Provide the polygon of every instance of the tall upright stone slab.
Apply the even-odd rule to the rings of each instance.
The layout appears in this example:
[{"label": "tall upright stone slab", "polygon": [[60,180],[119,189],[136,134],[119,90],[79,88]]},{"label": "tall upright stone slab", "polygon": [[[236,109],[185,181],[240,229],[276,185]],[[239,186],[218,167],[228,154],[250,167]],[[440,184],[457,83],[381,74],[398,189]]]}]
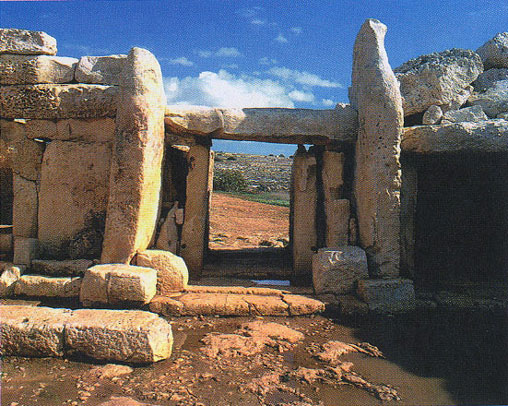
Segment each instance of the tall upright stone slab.
[{"label": "tall upright stone slab", "polygon": [[316,181],[317,165],[315,155],[310,152],[298,151],[295,155],[293,161],[291,191],[291,196],[292,202],[290,220],[290,238],[292,245],[293,267],[293,275],[296,283],[301,283],[310,282],[312,277],[312,264],[313,248],[317,246],[316,213],[317,196]]},{"label": "tall upright stone slab", "polygon": [[161,183],[161,168],[164,143],[164,112],[166,103],[160,67],[156,59],[149,51],[134,47],[129,54],[120,78],[120,90],[116,120],[115,140],[110,173],[110,188],[105,231],[101,261],[105,263],[129,263],[137,251],[145,250],[153,239],[158,212]]},{"label": "tall upright stone slab", "polygon": [[368,18],[362,26],[355,42],[353,60],[352,86],[350,90],[350,99],[354,107],[358,110],[359,124],[358,138],[356,144],[356,164],[354,186],[354,196],[358,219],[360,243],[367,253],[369,261],[369,271],[371,276],[394,277],[399,274],[400,251],[400,190],[401,178],[399,156],[403,122],[402,101],[398,83],[390,66],[384,46],[384,39],[386,32],[386,26],[377,20]]},{"label": "tall upright stone slab", "polygon": [[188,267],[191,278],[199,277],[202,269],[205,250],[207,246],[208,234],[208,217],[211,192],[213,185],[213,154],[208,146],[195,145],[190,148],[188,154],[189,170],[187,178],[185,211],[181,242],[181,255],[184,259]]},{"label": "tall upright stone slab", "polygon": [[326,229],[325,234],[327,247],[335,247],[348,245],[350,212],[350,204],[349,200],[343,198],[343,171],[345,158],[343,153],[331,151],[324,151],[323,156],[322,175],[326,221]]}]

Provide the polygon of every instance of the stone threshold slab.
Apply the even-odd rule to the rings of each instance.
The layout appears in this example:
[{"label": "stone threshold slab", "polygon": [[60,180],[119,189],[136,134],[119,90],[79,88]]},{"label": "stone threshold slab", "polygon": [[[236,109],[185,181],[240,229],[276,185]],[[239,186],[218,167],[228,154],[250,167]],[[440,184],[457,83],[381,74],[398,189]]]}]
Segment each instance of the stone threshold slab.
[{"label": "stone threshold slab", "polygon": [[[294,316],[309,315],[325,311],[325,305],[320,301],[300,295],[291,294],[287,292],[264,288],[213,287],[200,287],[184,293],[176,294],[172,297],[166,296],[156,296],[150,303],[149,307],[151,311],[165,316],[187,316],[206,315],[229,316]],[[242,290],[248,293],[240,293]]]}]

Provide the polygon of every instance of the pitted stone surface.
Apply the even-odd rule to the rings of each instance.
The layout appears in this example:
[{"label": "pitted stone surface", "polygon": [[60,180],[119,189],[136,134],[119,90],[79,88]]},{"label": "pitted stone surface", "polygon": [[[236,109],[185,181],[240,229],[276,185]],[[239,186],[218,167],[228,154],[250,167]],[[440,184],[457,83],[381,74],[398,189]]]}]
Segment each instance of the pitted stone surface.
[{"label": "pitted stone surface", "polygon": [[483,66],[479,55],[470,50],[458,49],[452,49],[441,52],[425,55],[409,60],[394,70],[400,85],[400,90],[403,97],[403,107],[405,116],[426,111],[432,105],[438,105],[445,111],[458,108],[466,102],[472,91],[471,83],[483,72]]},{"label": "pitted stone surface", "polygon": [[65,323],[65,344],[69,354],[83,354],[97,359],[110,360],[133,363],[150,363],[169,358],[171,354],[173,341],[171,326],[167,321],[152,313],[148,312],[132,310],[104,310],[83,309],[73,311],[71,316]]},{"label": "pitted stone surface", "polygon": [[0,84],[9,85],[20,84],[57,83],[68,83],[73,81],[74,77],[74,71],[78,60],[74,58],[50,56],[42,55],[36,56],[4,54],[0,56]]},{"label": "pitted stone surface", "polygon": [[37,259],[32,261],[32,265],[31,269],[33,273],[42,275],[61,276],[82,276],[86,270],[93,265],[93,261],[85,259],[69,260],[64,260],[60,261],[54,260],[45,260]]},{"label": "pitted stone surface", "polygon": [[120,75],[125,65],[127,55],[110,55],[108,56],[85,56],[81,57],[77,65],[75,75],[76,81],[82,83],[103,84],[120,85]]},{"label": "pitted stone surface", "polygon": [[48,119],[85,118],[114,117],[116,113],[118,88],[113,86],[78,84],[37,84],[33,85],[8,85],[0,87],[0,107],[3,118]]},{"label": "pitted stone surface", "polygon": [[161,169],[164,141],[164,125],[165,97],[160,67],[155,57],[149,51],[134,47],[129,54],[121,78],[115,137],[111,167],[108,205],[101,262],[106,263],[129,263],[137,252],[147,249],[155,233],[155,228],[158,216],[161,184]]},{"label": "pitted stone surface", "polygon": [[20,305],[2,305],[0,308],[0,331],[1,343],[0,350],[2,355],[10,355],[40,357],[49,356],[56,357],[60,357],[64,355],[64,327],[71,314],[70,310]]},{"label": "pitted stone surface", "polygon": [[0,298],[8,297],[15,293],[14,292],[16,282],[19,280],[25,269],[25,267],[23,266],[16,265],[9,263],[0,266]]},{"label": "pitted stone surface", "polygon": [[369,259],[369,273],[386,276],[397,276],[399,272],[400,256],[399,240],[400,236],[400,146],[403,124],[402,101],[397,80],[389,64],[384,45],[386,26],[376,20],[370,19],[363,24],[355,43],[351,95],[352,105],[358,108],[360,126],[356,146],[356,165],[353,190],[357,211],[360,245],[366,252]]},{"label": "pitted stone surface", "polygon": [[14,291],[16,295],[20,295],[32,297],[59,297],[63,298],[74,297],[78,297],[80,292],[81,278],[77,277],[51,277],[36,275],[24,275],[16,282]]},{"label": "pitted stone surface", "polygon": [[363,301],[367,303],[371,311],[383,313],[393,313],[409,311],[415,309],[415,294],[413,282],[407,279],[372,279],[368,280],[362,280],[358,282],[357,294]]},{"label": "pitted stone surface", "polygon": [[135,305],[140,305],[149,303],[156,293],[157,274],[156,270],[149,268],[119,264],[105,264],[103,265],[97,265],[86,270],[81,287],[80,300],[85,306],[89,306],[95,303],[110,304],[121,303],[127,303]]},{"label": "pitted stone surface", "polygon": [[167,251],[157,250],[146,250],[136,254],[136,264],[139,266],[152,268],[157,271],[157,294],[162,295],[183,290],[187,287],[188,279],[188,270],[183,258],[180,257]]},{"label": "pitted stone surface", "polygon": [[496,68],[508,68],[508,32],[503,32],[498,34],[479,48],[476,51],[482,59],[485,69]]},{"label": "pitted stone surface", "polygon": [[458,110],[452,110],[445,113],[442,118],[441,124],[447,124],[461,122],[477,122],[489,120],[487,116],[480,105],[476,105]]},{"label": "pitted stone surface", "polygon": [[322,248],[313,256],[312,271],[314,288],[317,294],[323,294],[327,293],[338,294],[345,294],[353,292],[358,281],[369,277],[368,271],[367,258],[365,253],[361,248],[352,246],[345,246],[336,248]]},{"label": "pitted stone surface", "polygon": [[57,46],[56,39],[45,33],[40,31],[30,31],[21,29],[5,28],[0,28],[0,54],[14,54],[37,55],[45,54],[50,55],[55,55],[57,52]]},{"label": "pitted stone surface", "polygon": [[462,152],[466,153],[475,152],[508,152],[508,121],[500,119],[493,119],[491,120],[474,123],[463,122],[438,126],[418,126],[405,128],[402,143],[402,147],[403,151],[412,152],[423,154],[433,154],[445,152]]},{"label": "pitted stone surface", "polygon": [[481,93],[475,93],[469,98],[468,103],[474,106],[481,106],[484,112],[491,118],[495,118],[504,113],[508,112],[508,79],[504,79],[495,82],[485,91]]}]

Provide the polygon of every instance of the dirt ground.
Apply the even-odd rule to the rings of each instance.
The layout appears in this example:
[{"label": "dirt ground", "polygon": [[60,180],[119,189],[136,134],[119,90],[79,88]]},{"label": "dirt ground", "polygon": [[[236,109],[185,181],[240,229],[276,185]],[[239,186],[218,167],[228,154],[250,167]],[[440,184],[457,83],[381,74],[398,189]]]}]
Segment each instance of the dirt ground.
[{"label": "dirt ground", "polygon": [[243,200],[236,197],[221,193],[213,193],[210,214],[210,229],[209,248],[214,249],[233,249],[256,248],[262,246],[268,246],[283,247],[289,240],[289,208]]},{"label": "dirt ground", "polygon": [[[111,367],[86,359],[32,359],[6,356],[2,361],[2,406],[100,405],[114,397],[124,398],[106,405],[124,406],[144,404],[151,405],[300,405],[371,405],[504,404],[508,401],[507,370],[503,348],[506,343],[506,320],[484,314],[460,313],[424,314],[359,321],[341,321],[323,316],[283,318],[232,318],[202,317],[170,319],[174,334],[174,350],[170,359],[146,366]],[[329,363],[330,359],[319,355],[331,340],[345,343],[369,342],[384,353],[384,358],[359,352],[341,354],[338,363]],[[241,326],[250,322],[275,323],[294,330],[286,340],[251,341]],[[380,400],[386,395],[395,394],[401,400]],[[337,365],[346,373],[343,377],[337,375]],[[223,337],[241,342],[228,344]]]}]

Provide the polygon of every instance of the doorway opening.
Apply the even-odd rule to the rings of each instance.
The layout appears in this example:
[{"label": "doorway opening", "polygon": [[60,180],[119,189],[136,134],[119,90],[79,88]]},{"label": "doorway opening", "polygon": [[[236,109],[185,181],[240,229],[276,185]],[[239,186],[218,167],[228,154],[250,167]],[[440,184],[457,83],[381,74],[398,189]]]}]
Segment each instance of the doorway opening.
[{"label": "doorway opening", "polygon": [[230,141],[212,147],[215,151],[213,178],[213,191],[210,203],[208,249],[202,276],[212,276],[244,278],[263,284],[288,284],[292,271],[289,230],[290,226],[290,190],[293,152],[296,146],[267,144],[269,149],[259,143],[251,143],[243,141]]},{"label": "doorway opening", "polygon": [[419,158],[417,163],[418,179],[418,190],[415,223],[416,231],[415,247],[416,283],[429,287],[440,287],[446,285],[508,283],[508,186],[506,180],[508,161],[508,155],[494,155],[470,154],[472,155],[423,157]]},{"label": "doorway opening", "polygon": [[11,168],[0,168],[0,260],[3,261],[11,259],[12,255],[12,250],[13,214],[13,172]]}]

